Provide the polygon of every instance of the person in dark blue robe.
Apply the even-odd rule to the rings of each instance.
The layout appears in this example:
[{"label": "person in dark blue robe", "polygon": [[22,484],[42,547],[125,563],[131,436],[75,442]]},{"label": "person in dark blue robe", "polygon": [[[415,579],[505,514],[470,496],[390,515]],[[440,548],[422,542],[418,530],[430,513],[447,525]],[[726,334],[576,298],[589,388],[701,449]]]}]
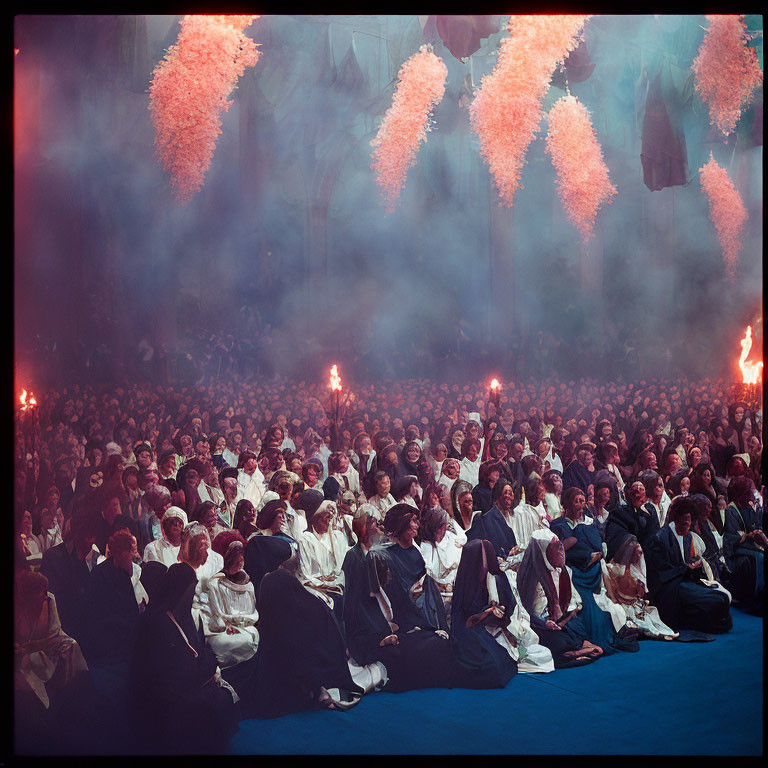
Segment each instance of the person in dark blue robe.
[{"label": "person in dark blue robe", "polygon": [[[722,591],[704,584],[702,580],[706,578],[700,557],[695,554],[693,536],[690,530],[691,521],[695,513],[695,502],[687,497],[678,497],[673,502],[668,511],[666,524],[654,537],[645,549],[651,602],[657,606],[662,621],[674,630],[693,630],[709,633],[723,633],[729,631],[732,625],[729,597]],[[682,537],[682,550],[679,538]]]},{"label": "person in dark blue robe", "polygon": [[638,480],[632,482],[626,493],[628,503],[610,511],[606,524],[605,533],[607,549],[607,561],[612,560],[628,536],[632,535],[636,537],[644,552],[659,529],[659,520],[657,515],[645,507],[646,493],[644,484]]},{"label": "person in dark blue robe", "polygon": [[691,530],[699,535],[705,545],[704,558],[709,564],[715,579],[727,587],[731,574],[726,562],[722,549],[718,544],[709,521],[712,505],[709,497],[703,494],[692,494],[690,497],[696,505],[696,518],[693,520]]},{"label": "person in dark blue robe", "polygon": [[584,522],[585,494],[581,489],[571,487],[564,491],[562,500],[565,515],[552,521],[549,527],[563,543],[566,553],[566,563],[572,570],[572,581],[582,600],[583,606],[581,615],[587,626],[587,635],[592,642],[601,647],[606,656],[619,650],[635,652],[640,649],[631,631],[622,629],[623,635],[618,635],[614,627],[609,613],[601,609],[595,601],[595,595],[601,594],[603,583],[602,565],[602,540],[595,524]]},{"label": "person in dark blue robe", "polygon": [[402,617],[408,616],[407,623],[425,628],[447,632],[448,625],[443,602],[438,588],[433,579],[427,575],[424,561],[419,549],[414,543],[414,539],[418,532],[418,520],[413,507],[407,504],[396,504],[387,511],[384,523],[384,531],[393,541],[385,546],[387,554],[391,560],[394,579],[399,588],[392,591],[393,608],[396,601],[397,609]]},{"label": "person in dark blue robe", "polygon": [[[517,672],[517,665],[505,647],[500,644],[486,627],[502,633],[508,624],[516,603],[507,577],[500,571],[493,546],[488,540],[475,540],[467,542],[463,550],[457,573],[453,599],[451,645],[460,670],[467,670],[462,687],[481,688],[504,687]],[[497,602],[491,603],[487,581],[489,575],[496,586]]]},{"label": "person in dark blue robe", "polygon": [[756,506],[753,493],[754,485],[750,478],[742,477],[733,477],[729,483],[728,492],[729,505],[726,507],[723,540],[724,555],[731,574],[727,585],[733,596],[747,611],[762,615],[764,598],[764,552],[767,538],[760,527],[760,514]]},{"label": "person in dark blue robe", "polygon": [[[499,479],[494,488],[494,505],[485,513],[475,516],[470,527],[466,532],[467,540],[489,540],[494,547],[497,557],[505,560],[510,554],[514,554],[518,551],[516,538],[512,529],[507,523],[500,506],[510,503],[508,498],[502,498],[506,487],[512,488],[511,484]],[[510,508],[514,508],[517,497],[513,496]]]},{"label": "person in dark blue robe", "polygon": [[498,482],[501,474],[501,468],[498,462],[492,460],[484,462],[480,465],[478,477],[479,482],[472,491],[474,510],[478,510],[484,513],[488,511],[493,505],[493,489]]},{"label": "person in dark blue robe", "polygon": [[586,495],[589,485],[595,486],[596,482],[596,472],[588,469],[588,465],[592,462],[594,456],[595,448],[594,444],[590,443],[583,443],[576,448],[576,458],[564,469],[563,476],[563,487],[566,489],[570,487],[579,487]]}]

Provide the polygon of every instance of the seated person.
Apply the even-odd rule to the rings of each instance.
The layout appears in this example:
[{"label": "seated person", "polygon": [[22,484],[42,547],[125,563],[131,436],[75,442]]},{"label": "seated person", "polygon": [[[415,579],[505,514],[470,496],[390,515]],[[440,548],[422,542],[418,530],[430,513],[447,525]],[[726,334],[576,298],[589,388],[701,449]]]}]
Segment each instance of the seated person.
[{"label": "seated person", "polygon": [[678,497],[671,505],[668,514],[668,521],[652,540],[649,548],[645,550],[648,568],[648,582],[651,600],[658,608],[661,620],[676,631],[683,630],[695,630],[708,633],[723,633],[729,631],[732,625],[729,595],[723,591],[719,584],[708,578],[701,555],[706,550],[703,541],[690,530],[692,518],[695,514],[695,503],[689,497]]},{"label": "seated person", "polygon": [[603,654],[603,650],[588,639],[587,626],[580,614],[582,601],[571,579],[571,571],[565,563],[565,549],[556,534],[548,529],[541,529],[534,532],[517,574],[518,590],[522,604],[530,617],[531,625],[539,638],[539,642],[551,651],[555,668],[564,668],[588,663]]},{"label": "seated person", "polygon": [[299,557],[297,544],[277,539],[276,545],[282,550],[282,562],[278,568],[264,576],[259,592],[260,634],[255,709],[257,716],[267,718],[315,708],[346,709],[358,702],[364,693],[381,686],[387,680],[383,664],[377,663],[363,667],[347,661],[347,653],[339,626],[328,606],[310,594],[298,581]]},{"label": "seated person", "polygon": [[564,516],[552,522],[552,530],[562,540],[566,553],[566,562],[571,570],[572,581],[580,595],[583,605],[581,614],[587,626],[588,638],[602,648],[605,656],[618,650],[639,651],[636,641],[624,640],[625,635],[633,636],[638,633],[637,628],[628,623],[625,611],[608,597],[603,580],[604,564],[601,539],[592,519],[584,514],[586,503],[585,493],[580,488],[572,487],[565,490],[563,496]]},{"label": "seated person", "polygon": [[627,493],[627,503],[610,511],[606,522],[605,537],[607,548],[606,558],[610,561],[616,554],[626,538],[631,535],[636,538],[647,555],[650,542],[660,528],[658,515],[646,508],[646,491],[644,483],[639,480],[634,480],[629,486]]},{"label": "seated person", "polygon": [[635,537],[631,536],[626,539],[612,561],[607,563],[603,578],[606,591],[611,601],[623,608],[628,620],[638,627],[643,637],[655,639],[673,640],[679,635],[662,622],[656,607],[651,605],[647,597],[648,592],[645,559],[641,548]]},{"label": "seated person", "polygon": [[[141,616],[133,660],[131,711],[136,719],[137,733],[142,733],[143,747],[150,753],[178,753],[183,732],[183,749],[192,753],[221,753],[227,750],[229,739],[238,729],[233,690],[221,677],[215,654],[205,643],[202,630],[197,627],[192,616],[192,603],[195,595],[196,579],[194,568],[186,563],[176,563],[167,570],[159,587],[157,596],[151,600],[149,609]],[[190,728],[192,722],[205,725]]]},{"label": "seated person", "polygon": [[171,506],[165,512],[162,519],[162,525],[163,537],[150,542],[144,549],[143,562],[156,561],[161,562],[169,567],[178,561],[178,557],[182,532],[188,521],[185,512],[179,508]]},{"label": "seated person", "polygon": [[458,668],[467,671],[463,687],[482,688],[504,687],[517,672],[517,641],[507,628],[515,600],[506,577],[499,568],[493,546],[489,541],[471,540],[464,548],[457,574],[452,629],[450,640]]}]

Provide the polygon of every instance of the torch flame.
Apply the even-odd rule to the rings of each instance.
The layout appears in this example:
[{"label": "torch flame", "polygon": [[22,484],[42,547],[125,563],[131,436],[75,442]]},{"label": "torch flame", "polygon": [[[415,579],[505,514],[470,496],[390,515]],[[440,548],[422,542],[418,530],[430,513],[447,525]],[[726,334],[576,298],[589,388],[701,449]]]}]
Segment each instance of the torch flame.
[{"label": "torch flame", "polygon": [[747,361],[752,345],[752,327],[748,326],[744,337],[740,342],[742,350],[739,362],[739,366],[741,370],[744,384],[756,384],[759,382],[763,361],[751,362]]},{"label": "torch flame", "polygon": [[491,389],[495,391],[499,389],[500,385],[499,381],[495,378],[494,378],[491,383],[490,385]]},{"label": "torch flame", "polygon": [[340,377],[338,373],[337,365],[335,363],[330,370],[330,387],[332,391],[340,391],[342,387],[342,382]]},{"label": "torch flame", "polygon": [[20,396],[20,402],[22,407],[21,410],[24,411],[27,409],[27,392],[25,388]]}]

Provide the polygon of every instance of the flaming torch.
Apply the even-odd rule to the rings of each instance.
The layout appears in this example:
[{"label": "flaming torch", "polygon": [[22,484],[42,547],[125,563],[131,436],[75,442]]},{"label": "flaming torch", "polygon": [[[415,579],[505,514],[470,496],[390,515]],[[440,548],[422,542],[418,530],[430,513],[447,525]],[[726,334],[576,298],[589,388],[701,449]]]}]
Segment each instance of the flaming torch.
[{"label": "flaming torch", "polygon": [[24,438],[25,455],[29,450],[29,444],[31,441],[31,450],[33,454],[36,449],[37,415],[36,410],[37,402],[33,393],[23,389],[19,398],[20,404],[22,431]]},{"label": "flaming torch", "polygon": [[342,382],[338,372],[338,368],[335,363],[330,370],[330,379],[329,384],[331,391],[333,410],[334,408],[333,431],[332,437],[335,444],[333,449],[338,450],[338,433],[340,398],[342,387]]},{"label": "flaming torch", "polygon": [[745,397],[750,396],[755,402],[755,406],[759,406],[758,387],[760,380],[763,361],[747,361],[752,347],[752,327],[748,325],[744,337],[740,342],[742,350],[739,361],[739,366],[741,370]]},{"label": "flaming torch", "polygon": [[496,411],[497,416],[500,412],[500,390],[501,386],[499,380],[495,378],[491,381],[490,386],[489,401],[493,403]]}]

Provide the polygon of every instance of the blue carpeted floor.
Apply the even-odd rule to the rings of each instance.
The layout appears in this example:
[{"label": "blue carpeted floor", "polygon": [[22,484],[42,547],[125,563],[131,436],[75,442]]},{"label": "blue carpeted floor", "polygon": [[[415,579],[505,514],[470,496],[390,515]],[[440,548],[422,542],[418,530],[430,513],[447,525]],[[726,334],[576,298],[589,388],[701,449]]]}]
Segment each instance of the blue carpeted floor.
[{"label": "blue carpeted floor", "polygon": [[316,711],[276,719],[243,721],[230,746],[233,754],[632,754],[661,755],[761,755],[763,747],[763,620],[732,609],[732,631],[709,643],[641,641],[638,654],[619,653],[583,668],[560,670],[544,675],[516,675],[505,689],[485,691],[430,689],[400,694],[374,693],[348,712]]}]

